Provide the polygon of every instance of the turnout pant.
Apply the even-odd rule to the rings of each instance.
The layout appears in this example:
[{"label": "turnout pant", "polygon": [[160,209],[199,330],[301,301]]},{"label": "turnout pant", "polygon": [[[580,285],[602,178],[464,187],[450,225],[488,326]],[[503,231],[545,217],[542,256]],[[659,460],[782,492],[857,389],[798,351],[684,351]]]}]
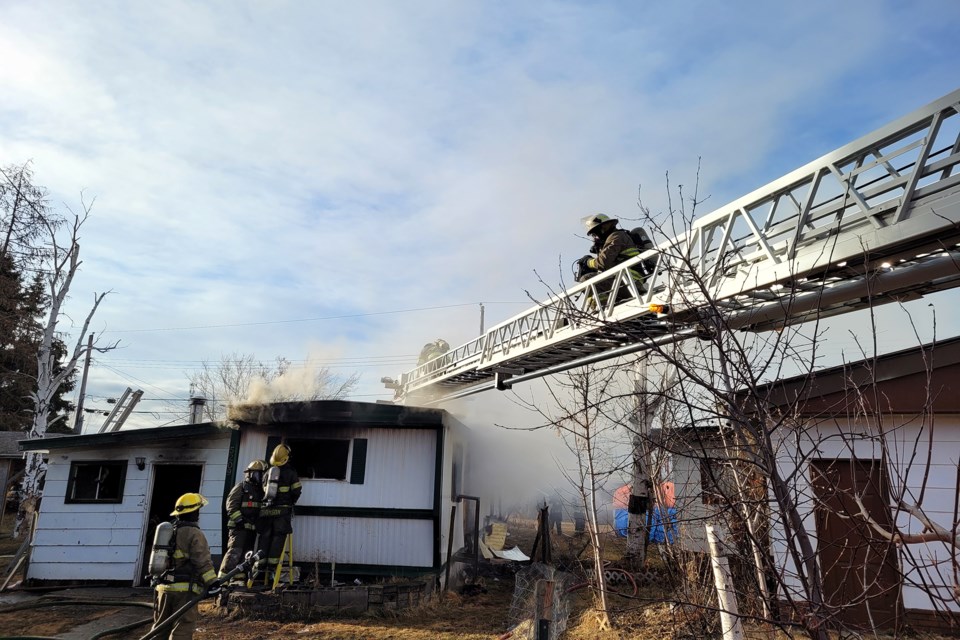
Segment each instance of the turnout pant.
[{"label": "turnout pant", "polygon": [[233,569],[242,562],[245,557],[247,552],[253,551],[257,535],[255,530],[243,528],[229,529],[227,549],[223,557],[219,572],[220,577],[224,575]]},{"label": "turnout pant", "polygon": [[[160,624],[193,598],[195,594],[189,591],[179,592],[168,592],[156,590],[155,594],[154,607],[154,620],[153,629],[157,628]],[[164,637],[170,640],[192,640],[198,617],[197,605],[194,606],[184,613]]]},{"label": "turnout pant", "polygon": [[258,530],[260,537],[259,545],[260,555],[259,568],[273,571],[279,563],[281,555],[287,534],[292,533],[292,514],[288,512],[277,516],[262,518]]}]

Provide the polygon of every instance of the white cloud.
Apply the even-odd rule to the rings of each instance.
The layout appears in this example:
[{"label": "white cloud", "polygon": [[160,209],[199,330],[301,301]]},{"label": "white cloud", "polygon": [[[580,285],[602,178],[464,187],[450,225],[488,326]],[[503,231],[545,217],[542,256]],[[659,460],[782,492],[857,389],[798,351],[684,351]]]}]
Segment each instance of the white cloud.
[{"label": "white cloud", "polygon": [[[52,189],[56,200],[76,205],[81,188],[98,200],[83,240],[84,266],[71,302],[78,317],[92,290],[114,289],[94,324],[109,330],[237,324],[441,306],[464,302],[524,300],[524,290],[543,294],[534,269],[553,285],[585,248],[576,220],[590,210],[632,216],[638,184],[653,209],[665,208],[663,176],[691,185],[698,157],[703,156],[702,190],[716,207],[954,88],[957,45],[951,29],[960,11],[952,2],[929,2],[923,10],[891,3],[722,4],[699,1],[672,5],[555,2],[528,4],[366,2],[351,6],[316,3],[61,3],[10,3],[0,9],[0,151],[0,164],[33,159],[38,181]],[[351,355],[414,354],[427,339],[467,340],[478,328],[478,310],[472,307],[385,316],[204,330],[122,334],[129,374],[183,395],[187,378],[177,369],[133,368],[137,360],[197,360],[235,351],[303,358],[313,343],[334,343]],[[522,310],[522,306],[490,305],[487,326]],[[376,393],[379,377],[400,369],[366,374],[363,392]],[[90,384],[117,385],[103,371]]]}]

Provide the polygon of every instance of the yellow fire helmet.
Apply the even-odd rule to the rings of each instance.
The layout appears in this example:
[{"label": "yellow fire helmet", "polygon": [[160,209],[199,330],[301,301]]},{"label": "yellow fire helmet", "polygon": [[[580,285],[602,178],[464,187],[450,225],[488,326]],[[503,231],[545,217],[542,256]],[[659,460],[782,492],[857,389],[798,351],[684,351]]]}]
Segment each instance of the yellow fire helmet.
[{"label": "yellow fire helmet", "polygon": [[248,465],[245,470],[245,472],[262,471],[266,471],[267,467],[266,463],[261,460],[252,460]]},{"label": "yellow fire helmet", "polygon": [[179,498],[176,502],[174,510],[170,515],[173,516],[178,516],[196,511],[209,503],[200,493],[186,493]]},{"label": "yellow fire helmet", "polygon": [[288,462],[291,451],[287,445],[283,444],[277,445],[272,453],[270,460],[270,464],[274,466],[282,466]]}]

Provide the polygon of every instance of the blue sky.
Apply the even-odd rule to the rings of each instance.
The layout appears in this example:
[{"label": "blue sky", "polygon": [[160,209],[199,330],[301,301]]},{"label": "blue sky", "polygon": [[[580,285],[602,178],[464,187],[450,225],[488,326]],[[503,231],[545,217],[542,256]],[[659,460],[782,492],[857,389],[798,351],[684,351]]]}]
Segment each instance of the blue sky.
[{"label": "blue sky", "polygon": [[[112,290],[93,323],[106,339],[121,339],[122,349],[98,357],[87,389],[92,396],[112,396],[129,384],[155,397],[186,398],[188,372],[201,360],[235,352],[302,360],[309,354],[362,377],[357,399],[388,397],[378,378],[406,370],[424,342],[440,336],[457,345],[475,336],[483,301],[488,326],[525,309],[526,292],[545,293],[534,270],[553,284],[586,249],[577,220],[594,211],[634,217],[638,187],[654,210],[665,207],[664,178],[691,185],[701,157],[701,194],[710,194],[704,213],[959,87],[960,5],[953,1],[883,2],[526,2],[7,2],[0,4],[0,165],[32,160],[38,182],[50,188],[55,202],[78,207],[80,190],[97,201],[81,242],[84,265],[74,285],[70,312],[78,322],[95,291]],[[884,329],[880,349],[909,346]],[[138,415],[138,424],[162,424],[171,415]]]}]

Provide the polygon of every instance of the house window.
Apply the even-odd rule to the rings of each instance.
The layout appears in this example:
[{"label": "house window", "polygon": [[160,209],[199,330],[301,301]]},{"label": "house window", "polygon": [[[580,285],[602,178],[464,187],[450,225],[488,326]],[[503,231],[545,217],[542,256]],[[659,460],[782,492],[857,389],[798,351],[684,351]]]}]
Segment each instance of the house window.
[{"label": "house window", "polygon": [[321,479],[346,480],[350,447],[350,440],[344,439],[288,439],[286,443],[291,447],[291,463],[301,479]]},{"label": "house window", "polygon": [[123,498],[123,492],[128,462],[123,461],[80,462],[76,461],[71,463],[70,473],[65,500],[66,503],[121,503]]}]

